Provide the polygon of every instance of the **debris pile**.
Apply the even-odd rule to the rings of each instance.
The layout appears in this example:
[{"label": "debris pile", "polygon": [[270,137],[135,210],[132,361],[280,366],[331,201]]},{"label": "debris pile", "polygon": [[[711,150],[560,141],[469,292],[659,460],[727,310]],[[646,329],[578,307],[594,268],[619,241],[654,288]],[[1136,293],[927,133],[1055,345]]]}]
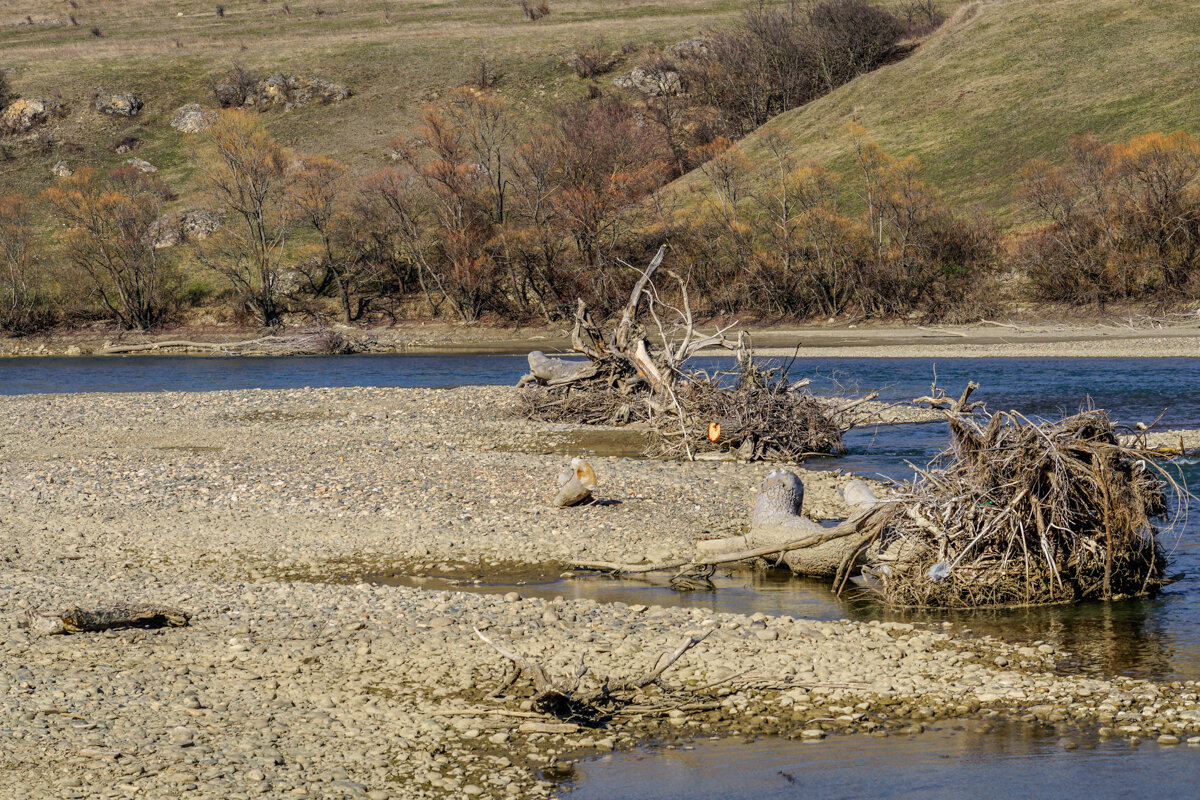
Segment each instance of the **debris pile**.
[{"label": "debris pile", "polygon": [[[664,256],[661,248],[634,288],[616,327],[607,335],[592,319],[583,301],[578,302],[572,340],[573,350],[587,357],[585,362],[549,358],[539,351],[529,354],[530,373],[522,378],[524,417],[558,423],[614,425],[639,424],[649,430],[647,456],[690,460],[705,457],[798,461],[811,454],[841,453],[846,417],[806,391],[807,381],[789,381],[786,368],[761,370],[754,362],[743,333],[734,340],[727,338],[728,327],[707,336],[696,333],[685,282],[677,277],[681,307],[666,304],[651,281]],[[700,351],[718,348],[736,353],[737,369],[710,375],[685,366]],[[657,343],[653,343],[637,319],[643,307],[655,328]]]},{"label": "debris pile", "polygon": [[1165,487],[1183,490],[1156,461],[1142,437],[1122,437],[1104,410],[1089,410],[1054,422],[1035,422],[1013,410],[989,415],[964,408],[969,389],[948,413],[952,445],[940,459],[896,495],[897,507],[868,556],[863,581],[891,605],[966,608],[1052,604],[1091,599],[1116,599],[1149,593],[1164,584],[1165,561],[1152,520],[1167,513]]}]

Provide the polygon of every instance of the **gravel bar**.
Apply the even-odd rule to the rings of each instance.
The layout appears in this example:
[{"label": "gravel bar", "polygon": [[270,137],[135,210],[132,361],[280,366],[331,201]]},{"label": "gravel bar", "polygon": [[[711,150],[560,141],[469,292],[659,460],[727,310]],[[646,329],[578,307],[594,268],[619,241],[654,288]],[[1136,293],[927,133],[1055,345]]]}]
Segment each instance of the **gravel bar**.
[{"label": "gravel bar", "polygon": [[[574,759],[655,739],[774,734],[812,740],[841,733],[915,734],[927,720],[974,715],[1043,720],[1072,736],[1102,735],[1200,744],[1200,709],[1194,685],[1064,674],[1055,666],[1069,658],[1050,642],[1011,643],[965,634],[951,626],[815,621],[690,609],[435,591],[362,583],[362,576],[385,571],[563,567],[573,559],[626,561],[688,552],[692,538],[743,533],[756,487],[771,464],[681,463],[592,456],[600,482],[595,506],[552,509],[555,477],[580,441],[578,430],[514,419],[515,389],[472,386],[450,390],[356,389],[0,397],[0,795],[30,797],[268,797],[375,798],[549,797]],[[510,668],[473,634],[483,628],[557,674],[570,674],[581,653],[591,668],[584,686],[641,675],[690,634],[716,629],[666,674],[667,683],[692,689],[696,707],[618,716],[604,727],[535,731],[524,682],[495,697]],[[193,615],[189,627],[37,637],[17,625],[23,610],[101,607],[120,602],[172,605]],[[819,519],[848,514],[836,490],[845,475],[807,472],[808,510]],[[664,695],[652,685],[642,692],[648,708]]]}]

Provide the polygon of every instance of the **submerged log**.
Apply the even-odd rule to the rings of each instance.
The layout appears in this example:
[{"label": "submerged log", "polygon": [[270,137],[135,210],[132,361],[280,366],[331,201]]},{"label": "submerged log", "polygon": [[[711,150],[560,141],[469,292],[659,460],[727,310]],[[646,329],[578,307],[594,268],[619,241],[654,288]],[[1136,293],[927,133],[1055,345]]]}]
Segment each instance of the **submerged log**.
[{"label": "submerged log", "polygon": [[191,615],[179,610],[165,607],[144,605],[138,606],[119,605],[111,607],[93,610],[86,610],[73,606],[59,613],[45,613],[34,610],[25,611],[22,622],[32,631],[42,635],[52,635],[85,632],[94,632],[122,628],[154,628],[187,626]]}]

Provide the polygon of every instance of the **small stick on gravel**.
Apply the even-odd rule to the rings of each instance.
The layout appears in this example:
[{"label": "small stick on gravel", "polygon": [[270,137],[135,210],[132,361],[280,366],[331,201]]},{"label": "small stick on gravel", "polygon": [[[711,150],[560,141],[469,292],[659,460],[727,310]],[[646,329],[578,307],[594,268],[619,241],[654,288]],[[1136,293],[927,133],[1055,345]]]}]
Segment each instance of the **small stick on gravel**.
[{"label": "small stick on gravel", "polygon": [[534,663],[515,651],[501,645],[478,629],[473,629],[477,636],[510,661],[533,680],[536,692],[533,701],[534,708],[563,720],[578,720],[592,722],[616,712],[630,703],[641,690],[657,682],[684,654],[706,639],[716,629],[710,628],[689,637],[670,653],[660,654],[653,667],[641,677],[632,681],[613,683],[606,677],[601,683],[599,689],[588,695],[577,695],[582,678],[589,671],[582,656],[574,673],[569,679],[553,680],[541,665]]}]

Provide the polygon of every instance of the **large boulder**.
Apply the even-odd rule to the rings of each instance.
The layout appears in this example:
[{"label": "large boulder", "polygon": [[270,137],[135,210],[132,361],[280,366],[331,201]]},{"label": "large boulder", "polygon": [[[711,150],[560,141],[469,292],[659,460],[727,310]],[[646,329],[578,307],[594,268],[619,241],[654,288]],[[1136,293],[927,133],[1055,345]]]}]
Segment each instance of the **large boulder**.
[{"label": "large boulder", "polygon": [[678,71],[666,68],[644,67],[636,67],[627,75],[619,76],[612,82],[620,88],[631,88],[650,96],[661,96],[678,95],[683,93],[682,77]]},{"label": "large boulder", "polygon": [[215,118],[215,114],[211,111],[204,109],[200,104],[190,104],[177,109],[170,122],[170,126],[174,129],[184,133],[198,133],[208,130]]},{"label": "large boulder", "polygon": [[132,117],[138,115],[144,106],[143,101],[131,92],[111,91],[102,89],[96,91],[95,102],[95,109],[101,112],[117,116]]},{"label": "large boulder", "polygon": [[202,210],[190,210],[180,213],[165,214],[153,223],[148,234],[156,249],[163,249],[177,246],[187,242],[204,240],[221,227],[222,219],[220,215],[214,212]]},{"label": "large boulder", "polygon": [[55,99],[47,98],[18,98],[7,105],[0,114],[0,123],[8,133],[24,133],[44,124],[61,111],[61,103]]}]

